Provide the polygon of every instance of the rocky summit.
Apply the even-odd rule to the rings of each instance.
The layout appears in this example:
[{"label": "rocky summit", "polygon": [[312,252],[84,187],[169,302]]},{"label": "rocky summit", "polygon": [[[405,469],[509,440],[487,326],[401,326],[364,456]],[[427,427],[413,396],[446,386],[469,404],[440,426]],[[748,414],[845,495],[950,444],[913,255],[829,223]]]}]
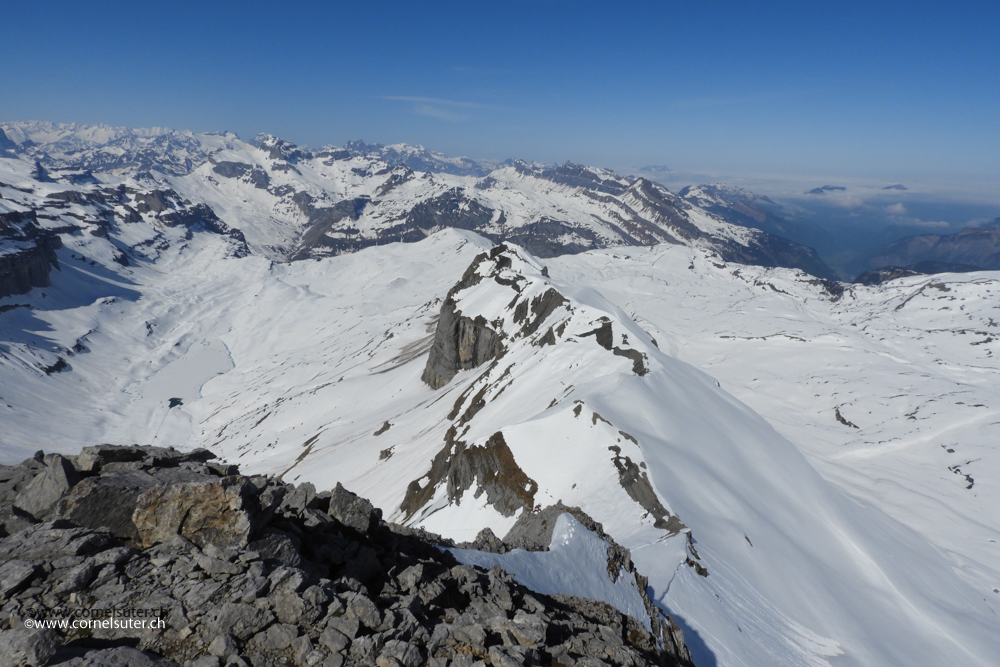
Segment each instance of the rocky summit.
[{"label": "rocky summit", "polygon": [[[599,601],[565,595],[548,596],[525,588],[497,565],[489,570],[460,563],[449,550],[457,545],[436,535],[384,521],[381,510],[341,486],[319,493],[312,484],[291,485],[274,476],[245,476],[204,449],[182,452],[171,448],[88,446],[75,457],[39,453],[18,465],[0,467],[0,600],[1,607],[0,664],[145,667],[264,667],[269,665],[415,667],[550,665],[587,667],[692,664],[680,629],[645,597],[645,580],[636,574],[648,616],[648,624]],[[506,553],[512,549],[545,550],[556,518],[567,512],[608,542],[608,577],[634,570],[628,551],[616,544],[580,509],[554,506],[523,515],[503,541],[486,529],[467,549]]]}]

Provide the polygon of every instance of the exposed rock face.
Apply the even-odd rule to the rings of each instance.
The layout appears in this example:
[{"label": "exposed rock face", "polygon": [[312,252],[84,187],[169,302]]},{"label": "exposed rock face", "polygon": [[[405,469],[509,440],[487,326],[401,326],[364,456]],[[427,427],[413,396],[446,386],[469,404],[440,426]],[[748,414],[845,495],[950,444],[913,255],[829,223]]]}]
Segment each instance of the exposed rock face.
[{"label": "exposed rock face", "polygon": [[519,467],[501,432],[494,433],[483,446],[469,445],[463,441],[455,439],[455,430],[453,426],[446,436],[446,445],[433,459],[430,472],[423,477],[410,483],[400,508],[411,517],[430,500],[438,484],[445,483],[449,500],[456,503],[460,503],[466,491],[475,488],[474,498],[478,498],[485,492],[487,496],[487,502],[505,516],[512,516],[520,509],[531,510],[534,506],[534,497],[539,486]]},{"label": "exposed rock face", "polygon": [[335,488],[331,493],[328,500],[329,505],[328,514],[342,523],[362,533],[366,533],[372,525],[377,525],[382,515],[381,510],[377,509],[368,501],[347,490],[338,482]]},{"label": "exposed rock face", "polygon": [[143,546],[147,548],[176,535],[186,537],[200,546],[211,544],[222,548],[246,546],[258,525],[261,508],[258,501],[259,489],[248,480],[241,477],[226,477],[216,481],[179,484],[151,489],[139,497],[132,518]]},{"label": "exposed rock face", "polygon": [[11,141],[4,131],[0,128],[0,157],[14,157],[17,146],[13,141]]},{"label": "exposed rock face", "polygon": [[853,282],[864,285],[872,286],[900,278],[922,274],[918,271],[904,267],[895,267],[889,266],[864,272],[856,277]]},{"label": "exposed rock face", "polygon": [[[442,388],[461,370],[469,370],[501,355],[504,349],[498,335],[481,315],[471,319],[457,311],[454,296],[460,291],[477,283],[482,279],[477,272],[479,264],[487,257],[483,254],[476,258],[456,285],[450,291],[443,302],[428,361],[421,379],[434,389]],[[495,255],[502,246],[498,246],[490,253]]]},{"label": "exposed rock face", "polygon": [[122,470],[83,480],[59,502],[56,513],[58,517],[70,520],[76,525],[93,528],[105,527],[116,537],[132,542],[140,542],[140,536],[132,520],[139,496],[157,485],[157,479],[143,470]]},{"label": "exposed rock face", "polygon": [[224,161],[213,164],[213,172],[227,178],[239,178],[252,170],[252,165],[239,162]]},{"label": "exposed rock face", "polygon": [[54,454],[46,458],[46,468],[23,487],[20,491],[14,501],[15,506],[36,518],[46,515],[56,502],[74,486],[78,480],[78,475],[72,463],[58,454]]},{"label": "exposed rock face", "polygon": [[26,293],[35,287],[45,287],[49,285],[51,268],[59,265],[54,251],[61,247],[61,240],[57,235],[40,231],[35,211],[8,211],[0,204],[0,297]]},{"label": "exposed rock face", "polygon": [[41,244],[37,244],[33,247],[27,247],[20,250],[6,253],[0,256],[0,297],[26,293],[35,287],[48,287],[50,270],[54,256],[52,252],[53,246]]},{"label": "exposed rock face", "polygon": [[0,635],[0,664],[15,666],[25,665],[34,666],[46,665],[57,652],[59,641],[58,633],[51,629],[39,629],[16,628]]},{"label": "exposed rock face", "polygon": [[490,328],[484,318],[478,316],[474,319],[463,316],[455,311],[454,303],[446,300],[441,311],[433,343],[422,379],[433,389],[437,389],[447,384],[459,371],[472,369],[498,356],[503,351],[497,333]]},{"label": "exposed rock face", "polygon": [[452,459],[448,477],[449,496],[459,501],[466,490],[476,486],[476,498],[485,492],[489,504],[506,516],[511,516],[519,509],[531,509],[534,505],[534,497],[538,487],[537,483],[526,475],[517,464],[501,432],[496,432],[486,442],[484,446],[472,446],[456,445],[457,450]]},{"label": "exposed rock face", "polygon": [[[343,200],[331,205],[318,205],[309,193],[299,192],[292,195],[292,202],[309,218],[309,227],[300,242],[300,250],[291,259],[304,259],[311,256],[312,249],[321,246],[333,252],[352,252],[376,244],[379,239],[366,239],[353,237],[351,229],[339,231],[349,235],[348,238],[335,238],[327,235],[336,225],[357,221],[371,200],[366,196]],[[419,233],[402,239],[387,239],[392,240],[414,241],[425,236]]]},{"label": "exposed rock face", "polygon": [[[608,448],[614,453],[613,461],[619,473],[619,482],[631,498],[645,509],[654,519],[654,526],[667,531],[672,535],[677,533],[685,527],[683,523],[663,506],[652,487],[649,481],[647,473],[643,470],[627,456],[621,456],[621,448],[613,445]],[[635,440],[623,432],[622,435],[628,439]]]},{"label": "exposed rock face", "polygon": [[184,452],[175,449],[151,446],[127,446],[97,445],[83,448],[75,460],[76,468],[83,472],[99,472],[117,463],[131,463],[136,465],[131,467],[118,469],[166,468],[179,466],[185,463],[196,462],[205,463],[217,457],[205,448]]},{"label": "exposed rock face", "polygon": [[519,509],[532,510],[539,485],[521,469],[500,432],[495,433],[482,445],[471,445],[455,438],[456,430],[453,425],[445,436],[445,446],[433,459],[429,473],[409,483],[400,508],[410,517],[415,514],[431,500],[438,485],[445,483],[450,501],[458,503],[469,489],[476,488],[474,497],[478,498],[485,493],[487,502],[505,516],[513,516]]},{"label": "exposed rock face", "polygon": [[[638,621],[603,603],[567,596],[545,596],[526,589],[497,567],[489,571],[456,563],[451,554],[434,545],[455,546],[443,538],[382,521],[379,509],[338,485],[332,492],[318,492],[310,485],[295,487],[267,477],[239,477],[233,467],[181,459],[188,455],[158,448],[112,448],[105,446],[82,454],[73,470],[84,478],[69,493],[88,483],[95,489],[106,485],[100,481],[127,472],[145,475],[157,484],[143,494],[140,508],[164,520],[167,528],[141,548],[131,547],[107,528],[78,527],[66,519],[26,525],[0,541],[0,664],[154,667],[179,666],[375,665],[382,667],[433,665],[597,665],[691,665],[677,625],[654,610],[653,634]],[[85,612],[89,617],[123,608],[147,623],[83,629],[25,630],[24,619],[65,618]],[[21,491],[59,461],[42,456],[0,470],[0,498]],[[244,534],[249,519],[259,521],[262,538],[245,545],[229,536]],[[627,551],[613,558],[616,571],[631,564]],[[137,510],[144,537],[153,524]],[[201,481],[177,483],[171,479],[193,474]],[[161,470],[171,470],[174,478],[160,477]]]}]

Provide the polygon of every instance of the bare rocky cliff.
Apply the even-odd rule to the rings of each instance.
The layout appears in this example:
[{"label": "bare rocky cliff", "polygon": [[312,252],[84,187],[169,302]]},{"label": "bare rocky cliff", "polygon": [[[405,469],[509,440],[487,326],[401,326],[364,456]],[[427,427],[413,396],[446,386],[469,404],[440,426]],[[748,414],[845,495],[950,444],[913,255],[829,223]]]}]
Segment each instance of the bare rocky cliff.
[{"label": "bare rocky cliff", "polygon": [[51,269],[58,266],[55,250],[61,247],[61,240],[57,235],[44,233],[39,230],[35,212],[5,211],[0,207],[0,297],[26,293],[34,287],[45,287],[49,285],[49,278]]},{"label": "bare rocky cliff", "polygon": [[[483,278],[477,273],[478,265],[488,257],[485,253],[476,258],[460,280],[448,293],[442,305],[432,345],[422,378],[432,389],[438,389],[446,385],[460,371],[475,368],[486,362],[503,354],[503,347],[498,333],[492,329],[482,316],[472,318],[462,315],[456,308],[454,297],[456,293],[480,282]],[[498,246],[490,252],[490,257],[497,257],[504,246]]]}]

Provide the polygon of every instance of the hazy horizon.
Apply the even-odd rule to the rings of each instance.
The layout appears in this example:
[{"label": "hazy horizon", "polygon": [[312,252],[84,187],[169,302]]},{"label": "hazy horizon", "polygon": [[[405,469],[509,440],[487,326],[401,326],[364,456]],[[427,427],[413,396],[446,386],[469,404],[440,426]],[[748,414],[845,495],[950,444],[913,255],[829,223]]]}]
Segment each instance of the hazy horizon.
[{"label": "hazy horizon", "polygon": [[728,1],[688,7],[645,2],[625,7],[558,1],[540,4],[523,2],[348,5],[177,3],[169,8],[140,4],[20,3],[5,12],[10,32],[1,79],[1,118],[137,127],[163,126],[200,132],[230,130],[245,138],[265,131],[306,145],[342,144],[351,139],[418,144],[449,155],[607,166],[620,171],[655,164],[690,173],[789,175],[818,179],[866,179],[873,182],[1000,183],[1000,96],[995,77],[1000,61],[994,42],[1000,8],[982,3],[940,7],[926,3],[840,3],[833,7],[770,2],[764,9]]}]

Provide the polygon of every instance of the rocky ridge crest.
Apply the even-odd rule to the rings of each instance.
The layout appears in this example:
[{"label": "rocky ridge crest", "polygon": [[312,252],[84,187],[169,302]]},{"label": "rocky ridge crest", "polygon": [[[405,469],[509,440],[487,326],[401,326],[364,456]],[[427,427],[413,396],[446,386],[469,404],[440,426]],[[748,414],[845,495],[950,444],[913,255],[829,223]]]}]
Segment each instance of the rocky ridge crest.
[{"label": "rocky ridge crest", "polygon": [[[526,589],[498,567],[489,571],[459,564],[444,547],[455,545],[440,537],[383,521],[380,510],[341,486],[318,493],[312,484],[292,485],[273,477],[240,475],[237,467],[218,462],[206,449],[186,452],[156,447],[112,447],[87,447],[76,457],[40,453],[19,465],[0,467],[0,662],[6,665],[104,665],[218,667],[260,667],[283,664],[331,667],[350,665],[460,667],[530,665],[690,665],[681,630],[654,608],[652,635],[639,622],[604,603],[567,596],[545,596]],[[142,609],[163,622],[164,628],[26,629],[23,621],[33,618],[91,618],[121,608]],[[519,546],[542,543],[546,520],[572,508],[553,508],[521,523]],[[609,548],[609,567],[631,567],[626,549]],[[482,534],[495,548],[511,548]]]}]

